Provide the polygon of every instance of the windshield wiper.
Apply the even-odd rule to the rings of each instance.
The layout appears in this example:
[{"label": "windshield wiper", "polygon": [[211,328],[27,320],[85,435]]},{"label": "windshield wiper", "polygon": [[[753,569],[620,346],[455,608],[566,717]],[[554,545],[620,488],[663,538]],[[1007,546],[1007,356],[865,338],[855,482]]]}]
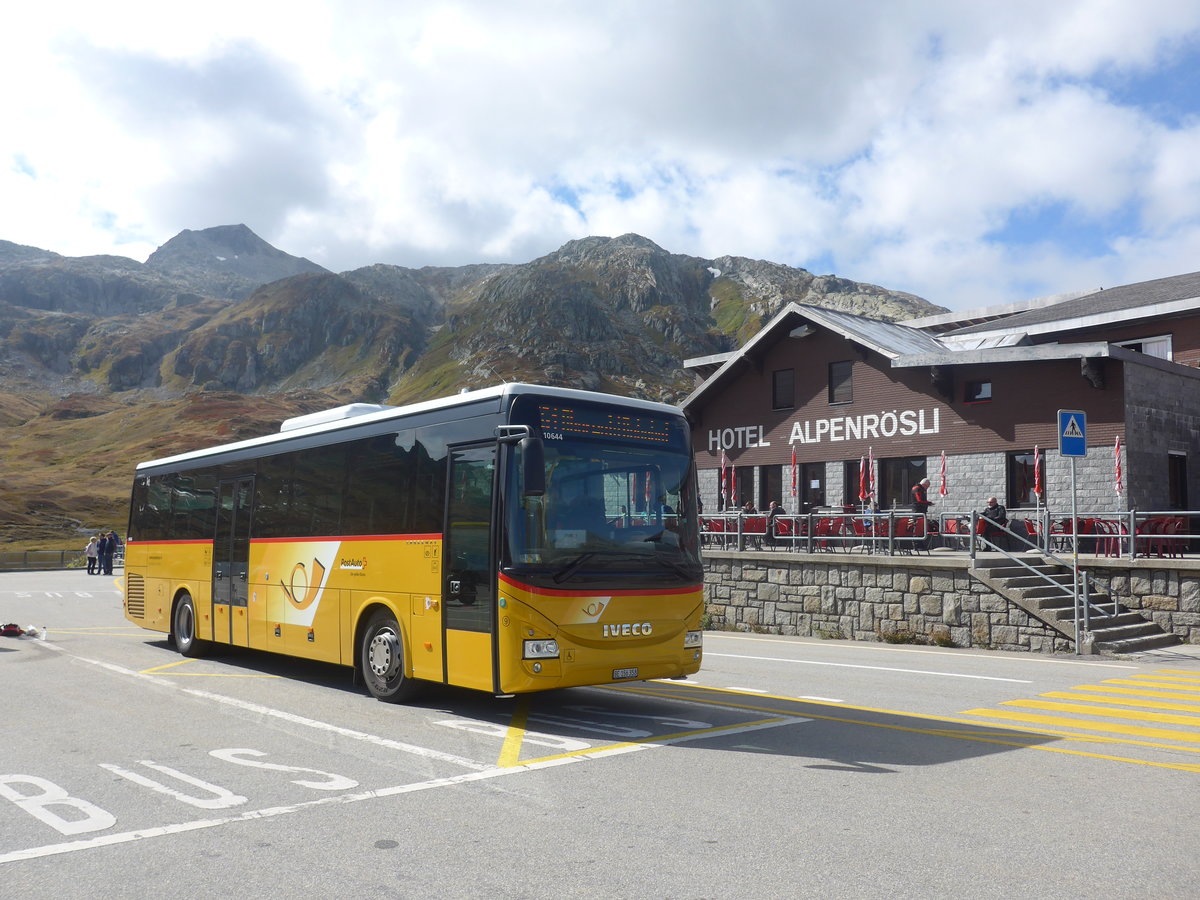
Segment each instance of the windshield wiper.
[{"label": "windshield wiper", "polygon": [[654,561],[667,568],[671,569],[681,576],[688,578],[695,578],[694,573],[681,563],[677,561],[661,556],[654,555]]},{"label": "windshield wiper", "polygon": [[574,575],[581,567],[585,562],[596,555],[595,550],[583,553],[565,565],[564,567],[554,574],[553,579],[556,583],[561,583]]}]

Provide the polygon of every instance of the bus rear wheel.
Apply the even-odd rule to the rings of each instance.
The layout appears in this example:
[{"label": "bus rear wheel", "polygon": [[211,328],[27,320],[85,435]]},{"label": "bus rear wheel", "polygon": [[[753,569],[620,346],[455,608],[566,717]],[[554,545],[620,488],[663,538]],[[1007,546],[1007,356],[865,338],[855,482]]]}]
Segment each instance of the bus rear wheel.
[{"label": "bus rear wheel", "polygon": [[420,692],[420,686],[414,679],[406,677],[402,635],[395,617],[387,609],[379,609],[372,614],[362,635],[360,650],[360,671],[369,692],[378,700],[394,703],[402,702],[415,698]]},{"label": "bus rear wheel", "polygon": [[198,657],[204,655],[209,643],[196,637],[197,618],[194,602],[189,593],[183,593],[176,603],[172,618],[172,633],[178,653],[186,657]]}]

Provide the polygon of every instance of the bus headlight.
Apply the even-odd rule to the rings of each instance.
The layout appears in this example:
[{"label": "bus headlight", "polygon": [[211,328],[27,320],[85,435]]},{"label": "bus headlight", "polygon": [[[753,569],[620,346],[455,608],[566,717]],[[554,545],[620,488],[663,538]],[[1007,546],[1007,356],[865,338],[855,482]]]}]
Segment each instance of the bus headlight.
[{"label": "bus headlight", "polygon": [[688,631],[685,636],[684,644],[684,648],[698,648],[702,647],[703,630],[696,631]]},{"label": "bus headlight", "polygon": [[559,658],[559,648],[556,640],[550,639],[546,640],[524,640],[524,659],[538,659]]}]

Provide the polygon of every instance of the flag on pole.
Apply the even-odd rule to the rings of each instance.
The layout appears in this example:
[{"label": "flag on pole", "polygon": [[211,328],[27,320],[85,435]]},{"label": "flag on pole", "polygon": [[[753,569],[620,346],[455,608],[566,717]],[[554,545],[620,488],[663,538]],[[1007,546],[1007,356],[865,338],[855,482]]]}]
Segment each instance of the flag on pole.
[{"label": "flag on pole", "polygon": [[794,500],[798,494],[798,472],[796,451],[793,445],[791,452],[791,495]]},{"label": "flag on pole", "polygon": [[727,507],[729,498],[728,489],[728,478],[727,469],[728,461],[724,451],[722,448],[720,460],[720,495],[722,507]]},{"label": "flag on pole", "polygon": [[1034,457],[1034,491],[1037,496],[1037,500],[1040,500],[1043,494],[1041,458],[1039,447],[1035,444]]},{"label": "flag on pole", "polygon": [[940,477],[939,496],[944,498],[947,494],[947,464],[945,451],[942,450],[940,460]]},{"label": "flag on pole", "polygon": [[1123,481],[1121,457],[1121,439],[1119,435],[1115,438],[1114,457],[1114,480],[1115,492],[1119,497],[1123,492]]},{"label": "flag on pole", "polygon": [[869,479],[867,459],[865,456],[860,456],[859,488],[858,497],[861,502],[865,503],[869,496]]}]

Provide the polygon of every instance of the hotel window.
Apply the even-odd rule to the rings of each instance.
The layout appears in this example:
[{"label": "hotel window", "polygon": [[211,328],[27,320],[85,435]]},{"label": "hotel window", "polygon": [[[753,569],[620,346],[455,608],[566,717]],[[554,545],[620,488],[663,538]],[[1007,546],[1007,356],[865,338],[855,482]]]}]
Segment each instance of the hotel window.
[{"label": "hotel window", "polygon": [[861,469],[860,460],[855,459],[843,461],[843,493],[842,502],[844,507],[853,508],[860,503],[859,495],[860,491],[860,473]]},{"label": "hotel window", "polygon": [[773,371],[772,390],[772,409],[788,409],[794,407],[794,369],[785,369]]},{"label": "hotel window", "polygon": [[828,368],[829,376],[828,399],[829,404],[850,403],[853,399],[852,372],[853,361],[839,361],[830,363]]},{"label": "hotel window", "polygon": [[825,480],[825,462],[805,463],[799,466],[796,507],[795,512],[800,513],[806,513],[817,507],[823,507],[826,503]]},{"label": "hotel window", "polygon": [[1187,470],[1187,458],[1185,454],[1171,451],[1168,456],[1168,505],[1171,510],[1188,509]]},{"label": "hotel window", "polygon": [[975,403],[990,402],[992,399],[992,384],[990,380],[977,380],[966,382],[964,389],[964,403]]},{"label": "hotel window", "polygon": [[1112,342],[1114,346],[1118,346],[1137,351],[1149,356],[1166,360],[1173,360],[1172,336],[1169,334],[1126,341]]},{"label": "hotel window", "polygon": [[1047,482],[1045,453],[1041,451],[1041,484],[1042,492],[1040,502],[1035,490],[1037,476],[1035,469],[1035,459],[1033,450],[1007,453],[1007,494],[1005,505],[1011,509],[1026,507],[1036,507],[1040,503],[1044,505],[1047,496],[1046,489]]},{"label": "hotel window", "polygon": [[[878,482],[880,509],[912,509],[912,487],[927,475],[927,462],[925,457],[893,458],[876,460],[878,467]],[[935,488],[931,486],[928,499],[936,502]]]}]

